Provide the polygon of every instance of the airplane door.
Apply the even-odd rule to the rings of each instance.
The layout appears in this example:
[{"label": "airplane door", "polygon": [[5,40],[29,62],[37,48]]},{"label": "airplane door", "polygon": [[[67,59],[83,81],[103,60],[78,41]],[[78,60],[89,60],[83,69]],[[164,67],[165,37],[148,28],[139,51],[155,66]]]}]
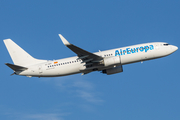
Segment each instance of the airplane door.
[{"label": "airplane door", "polygon": [[156,50],[159,50],[159,45],[157,43],[155,46]]},{"label": "airplane door", "polygon": [[42,72],[42,66],[39,66],[39,74],[42,74],[43,70]]},{"label": "airplane door", "polygon": [[[120,66],[121,64],[121,56],[117,56],[117,58],[114,58],[114,61],[116,61],[117,60],[119,64]],[[118,61],[117,59],[118,57]],[[115,60],[115,59],[116,59],[116,60]]]},{"label": "airplane door", "polygon": [[119,61],[121,65],[121,56],[119,56]]}]

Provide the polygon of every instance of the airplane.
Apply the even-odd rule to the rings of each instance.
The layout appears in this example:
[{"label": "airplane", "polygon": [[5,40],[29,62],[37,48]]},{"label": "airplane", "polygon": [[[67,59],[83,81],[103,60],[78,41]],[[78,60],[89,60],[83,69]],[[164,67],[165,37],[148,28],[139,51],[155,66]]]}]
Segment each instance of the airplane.
[{"label": "airplane", "polygon": [[14,73],[10,75],[18,75],[30,77],[52,77],[65,76],[80,73],[83,75],[87,74],[94,71],[100,71],[105,74],[110,75],[123,72],[123,65],[132,63],[145,61],[163,57],[167,56],[178,50],[178,47],[164,42],[154,42],[135,45],[124,47],[109,50],[96,52],[94,53],[89,52],[70,43],[60,34],[59,35],[59,36],[65,46],[66,46],[75,53],[77,54],[77,56],[56,60],[45,60],[37,59],[33,57],[25,51],[23,49],[10,39],[5,39],[4,42],[7,49],[11,57],[14,64],[6,63],[4,63],[14,71]]}]

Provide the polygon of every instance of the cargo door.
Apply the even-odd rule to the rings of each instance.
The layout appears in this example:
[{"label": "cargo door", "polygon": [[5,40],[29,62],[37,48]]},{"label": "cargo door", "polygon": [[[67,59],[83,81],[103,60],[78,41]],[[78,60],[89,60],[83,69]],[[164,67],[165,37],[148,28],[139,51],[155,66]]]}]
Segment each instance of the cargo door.
[{"label": "cargo door", "polygon": [[43,72],[41,64],[38,68],[39,70],[39,71],[40,76]]}]

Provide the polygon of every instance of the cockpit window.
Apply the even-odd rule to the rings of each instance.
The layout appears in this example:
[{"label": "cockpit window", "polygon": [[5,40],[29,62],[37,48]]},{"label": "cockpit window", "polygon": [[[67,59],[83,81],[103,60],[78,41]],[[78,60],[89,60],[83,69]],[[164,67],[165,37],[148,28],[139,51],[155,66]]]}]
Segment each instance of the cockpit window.
[{"label": "cockpit window", "polygon": [[164,46],[168,46],[170,44],[163,44]]}]

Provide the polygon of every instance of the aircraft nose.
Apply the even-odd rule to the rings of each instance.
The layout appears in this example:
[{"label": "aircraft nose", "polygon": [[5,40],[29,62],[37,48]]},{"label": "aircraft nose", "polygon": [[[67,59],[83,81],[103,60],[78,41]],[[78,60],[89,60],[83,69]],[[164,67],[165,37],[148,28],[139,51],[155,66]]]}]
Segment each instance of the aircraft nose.
[{"label": "aircraft nose", "polygon": [[178,49],[178,47],[177,46],[173,46],[173,48],[176,52]]},{"label": "aircraft nose", "polygon": [[174,52],[178,50],[178,47],[173,45],[172,47],[173,51]]}]

